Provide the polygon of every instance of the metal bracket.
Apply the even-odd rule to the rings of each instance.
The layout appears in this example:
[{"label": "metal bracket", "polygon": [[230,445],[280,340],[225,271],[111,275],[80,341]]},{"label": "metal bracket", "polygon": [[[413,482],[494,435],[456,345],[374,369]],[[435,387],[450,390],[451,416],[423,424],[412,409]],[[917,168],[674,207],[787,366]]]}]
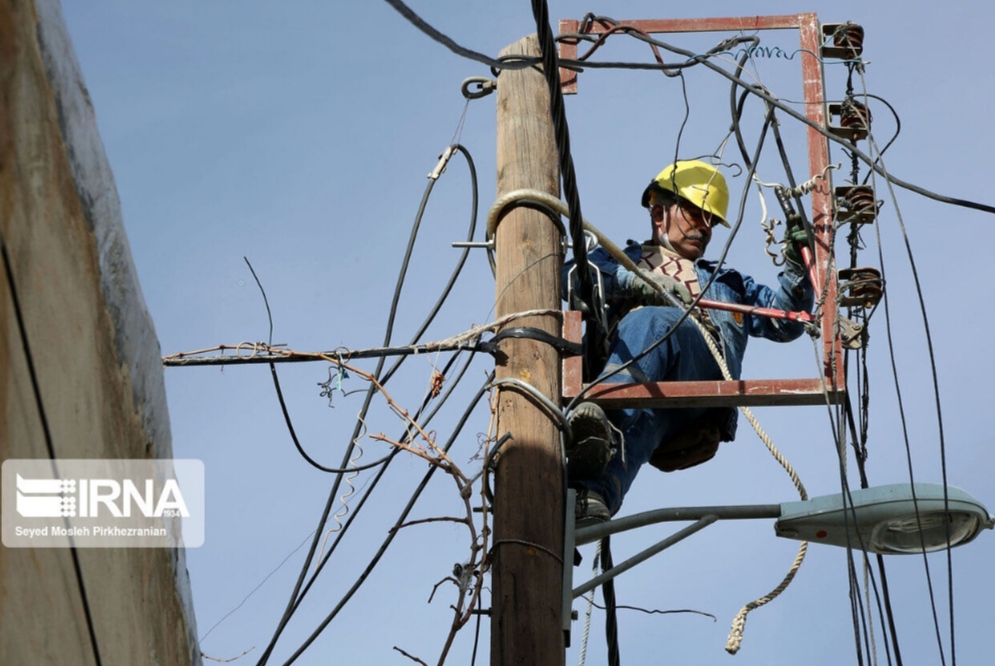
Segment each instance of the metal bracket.
[{"label": "metal bracket", "polygon": [[450,144],[440,156],[437,164],[433,171],[429,173],[427,177],[433,180],[437,180],[445,170],[449,161],[455,152],[455,146],[451,145]]},{"label": "metal bracket", "polygon": [[451,247],[458,248],[486,249],[493,251],[494,247],[493,239],[488,241],[455,241],[451,243]]},{"label": "metal bracket", "polygon": [[864,326],[848,319],[840,316],[838,321],[839,327],[839,333],[842,344],[848,349],[857,350],[863,348],[863,336]]},{"label": "metal bracket", "polygon": [[[594,279],[592,294],[591,315],[596,317],[603,330],[608,330],[608,307],[606,302],[603,275],[598,266],[593,263],[589,263],[589,268],[594,275]],[[573,305],[573,286],[577,268],[575,264],[569,269],[567,277],[567,294],[566,303]],[[598,247],[598,240],[590,231],[584,230],[585,242],[588,253]]]}]

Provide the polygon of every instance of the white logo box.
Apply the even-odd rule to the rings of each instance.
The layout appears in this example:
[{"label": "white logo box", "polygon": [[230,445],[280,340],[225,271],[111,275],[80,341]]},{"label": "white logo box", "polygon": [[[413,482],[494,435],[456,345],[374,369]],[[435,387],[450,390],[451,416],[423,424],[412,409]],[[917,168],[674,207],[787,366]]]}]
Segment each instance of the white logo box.
[{"label": "white logo box", "polygon": [[203,461],[184,459],[158,460],[71,459],[12,459],[3,462],[0,507],[3,546],[14,548],[61,548],[72,547],[87,548],[144,547],[149,548],[200,547],[204,541],[205,507],[204,470]]}]

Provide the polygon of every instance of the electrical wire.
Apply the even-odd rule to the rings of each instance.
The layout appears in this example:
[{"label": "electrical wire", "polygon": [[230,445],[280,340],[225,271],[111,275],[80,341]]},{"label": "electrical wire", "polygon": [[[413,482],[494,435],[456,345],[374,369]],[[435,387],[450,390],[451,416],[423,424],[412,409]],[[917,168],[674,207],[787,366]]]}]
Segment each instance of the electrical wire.
[{"label": "electrical wire", "polygon": [[[890,315],[888,307],[888,300],[885,298],[886,326],[894,380],[899,403],[899,409],[905,441],[906,453],[909,469],[910,482],[914,480],[908,434],[901,394],[900,384],[897,374],[897,366],[891,333]],[[929,353],[933,370],[934,386],[934,391],[936,395],[938,414],[938,420],[941,430],[941,458],[945,461],[942,444],[942,416],[939,404],[939,391],[935,371],[935,359],[928,331],[928,321],[926,317],[925,305],[918,279],[914,261],[906,232],[899,212],[899,220],[909,257],[912,264],[920,306],[927,328],[927,339],[929,343]],[[879,570],[882,580],[885,605],[888,615],[888,623],[897,661],[901,664],[901,658],[900,647],[894,625],[894,620],[888,593],[883,559],[879,554],[878,558]],[[945,664],[942,642],[939,630],[939,626],[928,563],[924,553],[924,562],[934,624],[936,631],[941,660]],[[860,472],[862,486],[866,487],[867,483],[863,468],[863,460],[865,456],[857,448],[857,459]],[[950,594],[951,616],[953,607],[952,594],[952,567],[950,563],[949,547],[947,551],[948,561],[948,577],[950,581]],[[880,226],[877,227],[879,250],[879,258],[882,268],[882,278],[884,278],[884,261],[881,247]],[[848,416],[856,446],[858,438],[853,424],[852,409],[847,401]],[[851,586],[855,585],[856,574],[852,566],[852,554],[847,549],[851,564],[850,568]],[[841,477],[844,489],[848,492],[846,488],[844,459],[841,453]],[[952,616],[951,618],[951,655],[955,659],[953,634],[954,628]],[[866,439],[866,425],[862,411],[862,439]],[[876,150],[876,145],[873,140],[873,136],[868,136],[872,148]],[[897,114],[889,104],[888,106],[896,118],[896,123],[900,123]],[[881,161],[881,151],[877,151],[876,163]],[[885,170],[885,178],[891,189],[891,182]],[[897,201],[892,189],[892,197],[897,210]],[[897,131],[888,143],[889,147],[897,135]],[[873,171],[867,177],[871,177],[877,172]],[[884,164],[880,163],[880,169],[884,170]],[[862,543],[861,550],[866,552]],[[944,485],[946,488],[946,480],[944,476]],[[856,261],[852,256],[851,262]],[[868,645],[869,652],[872,647]],[[866,385],[861,387],[866,390]],[[855,629],[857,621],[855,617]],[[864,557],[866,563],[866,553]]]},{"label": "electrical wire", "polygon": [[[914,483],[914,475],[910,440],[898,372],[898,366],[895,355],[889,304],[889,300],[886,293],[884,297],[887,345],[889,352],[906,454],[907,466],[910,483]],[[939,626],[939,622],[928,559],[923,544],[923,561],[935,631],[940,655],[941,665],[945,665],[946,661]],[[910,242],[893,190],[892,197],[902,234],[912,266],[914,282],[922,314],[926,317],[925,303],[913,257]],[[927,326],[927,345],[937,400],[939,404],[938,383],[935,368],[935,357]],[[947,482],[946,476],[945,453],[943,443],[942,416],[938,414],[940,428],[941,454],[945,503]],[[880,229],[878,224],[879,259],[882,267],[882,279],[884,276],[884,260],[881,248]],[[951,646],[953,659],[953,627],[951,623]],[[947,548],[948,566],[950,561],[950,549]],[[918,506],[916,502],[916,516],[919,520]],[[913,501],[916,501],[913,485]],[[952,596],[952,577],[950,584]]]},{"label": "electrical wire", "polygon": [[[297,607],[299,594],[321,537],[322,528],[327,522],[343,476],[337,474],[319,521],[312,544],[284,612],[265,651],[256,666],[266,665],[279,638]],[[402,289],[416,238],[431,193],[437,180],[430,177],[416,214],[395,287],[385,332],[383,346],[389,346],[392,338],[395,319]],[[444,289],[443,293],[413,338],[412,345],[418,340],[434,319],[463,268],[470,249],[465,248],[449,281]],[[356,441],[364,427],[364,420],[377,390],[372,383],[367,392],[351,437],[344,454],[341,467],[345,467],[351,458]],[[468,236],[471,241],[475,232],[477,217],[478,190],[475,166],[469,152],[461,146],[450,146],[465,156],[471,176],[472,192],[472,208]],[[386,357],[380,357],[373,374],[382,387],[393,375],[407,357],[400,357],[387,372],[383,373]],[[381,472],[386,471],[388,461],[380,467]]]},{"label": "electrical wire", "polygon": [[[872,133],[868,132],[867,140],[871,150],[876,153],[875,165],[880,161],[880,169],[884,174],[895,209],[911,269],[925,333],[933,387],[940,444],[940,458],[945,507],[948,502],[945,442],[940,395],[935,356],[929,324],[927,310],[910,241],[896,196],[882,159],[883,151],[878,149]],[[886,316],[889,350],[904,435],[910,482],[914,482],[911,453],[902,403],[890,325],[886,300]],[[956,649],[954,613],[952,556],[949,542],[950,536],[948,523],[946,553],[948,584],[948,598],[950,622],[950,645],[951,663],[956,665]],[[945,660],[928,560],[923,542],[923,560],[941,663]],[[876,229],[878,235],[879,257],[882,267],[882,280],[884,263],[879,224]],[[862,68],[858,68],[864,97],[868,96],[866,82]],[[894,115],[900,129],[900,120],[892,107],[885,102]],[[913,501],[916,502],[913,486]],[[890,146],[895,137],[885,147]],[[877,173],[877,169],[867,176]]]},{"label": "electrical wire", "polygon": [[325,473],[344,474],[368,470],[386,463],[397,454],[399,450],[395,449],[385,456],[375,461],[358,466],[353,464],[347,467],[333,468],[322,465],[313,459],[304,449],[299,440],[287,407],[276,370],[275,364],[269,363],[270,370],[280,406],[289,434],[300,456],[311,466]]},{"label": "electrical wire", "polygon": [[[866,350],[863,346],[852,353],[858,357],[856,373],[856,393],[860,406],[860,425],[859,432],[854,417],[854,410],[849,390],[844,398],[843,411],[849,429],[860,481],[861,488],[868,488],[870,484],[866,472],[869,400],[870,392]],[[884,559],[881,554],[876,554],[876,559],[880,584],[880,594],[874,575],[870,575],[870,581],[873,586],[879,616],[883,627],[887,627],[889,633],[883,636],[887,661],[890,666],[892,662],[891,652],[893,647],[898,666],[902,664],[901,652],[888,584]],[[847,349],[844,353],[843,364],[843,374],[847,379],[851,376],[849,366],[851,350]],[[845,439],[845,430],[841,424],[839,428],[840,437]],[[853,257],[851,268],[855,265],[856,258]],[[854,312],[850,311],[847,316],[854,317]],[[864,559],[867,568],[867,557],[865,552]],[[866,343],[866,324],[864,334]]]},{"label": "electrical wire", "polygon": [[[851,592],[850,596],[852,605],[855,635],[857,642],[858,661],[862,662],[859,627],[864,626],[864,642],[873,643],[873,633],[868,631],[867,616],[859,595],[855,576],[852,549],[848,553],[848,572],[850,580]],[[730,101],[733,117],[733,127],[745,161],[749,165],[749,159],[742,141],[739,124],[742,114],[743,103],[749,92],[744,90],[737,106],[735,95],[738,84],[734,83],[730,92]],[[779,123],[775,120],[773,127],[774,136],[789,185],[791,190],[796,190],[796,184],[779,129]],[[799,192],[794,194],[804,225],[808,228],[807,219],[804,219],[805,211]],[[871,579],[879,613],[883,616],[881,600],[876,583]],[[737,65],[737,75],[742,69],[746,59],[741,59]],[[889,664],[891,663],[890,652],[885,641]],[[890,617],[890,626],[894,628],[893,617]],[[865,571],[868,565],[864,554]],[[873,654],[870,644],[867,653]],[[890,599],[886,604],[890,611]],[[773,107],[768,104],[768,110],[772,111]],[[883,564],[879,555],[879,563]]]},{"label": "electrical wire", "polygon": [[[939,202],[995,214],[995,206],[939,194],[905,181],[883,171],[872,158],[853,146],[850,142],[835,135],[756,86],[740,82],[742,87],[826,137],[829,141],[837,143],[851,150],[872,169],[894,185]],[[672,46],[638,33],[629,32],[636,38],[651,44],[656,45],[688,58],[688,62],[672,64],[620,62],[582,62],[565,59],[559,61],[559,65],[581,71],[585,68],[651,70],[661,70],[688,67],[700,64],[731,80],[737,78],[709,60],[731,42],[737,42],[737,38],[721,43],[706,54],[699,54]],[[497,60],[460,46],[426,22],[399,0],[385,0],[391,6],[432,39],[444,45],[458,55],[486,64],[497,70],[504,69],[522,69],[538,63],[535,59],[519,57],[509,60]]]},{"label": "electrical wire", "polygon": [[[618,639],[618,625],[614,578],[605,581],[602,585],[602,592],[606,613],[606,640],[608,648],[608,666],[620,666],[620,651]],[[610,543],[610,536],[605,536],[601,542],[601,550],[602,572],[610,571],[614,566]]]},{"label": "electrical wire", "polygon": [[[328,473],[351,473],[371,468],[384,463],[398,451],[395,450],[380,460],[361,466],[353,466],[342,468],[329,468],[318,463],[309,456],[299,441],[288,410],[283,394],[274,362],[268,362],[277,395],[287,428],[294,444],[301,456],[312,466],[321,471]],[[273,332],[274,327],[272,313],[265,290],[254,268],[247,257],[243,257],[261,293],[267,312],[269,327],[268,346],[272,348]]]},{"label": "electrical wire", "polygon": [[[559,78],[559,61],[557,49],[549,22],[548,6],[545,0],[531,0],[542,62],[542,72],[548,88],[552,123],[564,196],[569,210],[568,216],[573,258],[578,270],[579,284],[579,297],[593,315],[593,283],[589,270],[586,240],[583,231],[583,220],[577,179],[571,149],[569,127],[566,116],[562,88]],[[593,325],[589,326],[589,335],[599,341],[607,335],[607,331],[601,330],[599,317],[592,317],[588,319]]]}]

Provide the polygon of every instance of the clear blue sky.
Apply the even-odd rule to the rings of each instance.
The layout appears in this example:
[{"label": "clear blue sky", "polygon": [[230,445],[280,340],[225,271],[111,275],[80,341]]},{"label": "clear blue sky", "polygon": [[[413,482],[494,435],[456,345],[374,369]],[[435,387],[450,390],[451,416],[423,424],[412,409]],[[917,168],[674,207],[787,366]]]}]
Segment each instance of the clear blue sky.
[{"label": "clear blue sky", "polygon": [[[64,11],[115,176],[138,274],[165,354],[268,337],[267,310],[242,256],[249,257],[265,287],[273,313],[274,341],[301,350],[374,347],[381,344],[396,273],[429,172],[456,132],[464,106],[460,81],[490,74],[485,66],[460,58],[418,32],[385,3],[135,2],[92,0],[65,3]],[[257,660],[282,612],[307,548],[292,553],[314,531],[332,481],[300,460],[287,434],[267,369],[257,366],[225,369],[181,368],[166,371],[175,456],[205,461],[208,505],[206,544],[187,552],[200,636],[205,634],[290,555],[285,565],[203,641],[205,654],[227,659],[254,647],[238,664]],[[991,203],[993,77],[987,45],[995,11],[985,3],[750,2],[578,4],[551,1],[551,18],[580,18],[588,11],[623,19],[817,12],[823,22],[855,21],[865,26],[866,91],[889,100],[901,116],[902,132],[884,159],[895,176],[943,194]],[[925,335],[898,215],[905,224],[926,302],[941,391],[948,480],[995,507],[989,381],[995,366],[984,337],[993,322],[985,286],[995,218],[897,190],[897,207],[887,190],[879,227],[887,272],[891,333],[916,481],[941,481],[937,420]],[[617,584],[619,603],[653,609],[696,609],[717,616],[620,614],[621,651],[626,663],[856,664],[844,550],[814,547],[786,594],[749,617],[743,650],[734,658],[723,651],[730,620],[742,605],[779,583],[797,550],[762,521],[716,525],[625,575]],[[620,243],[647,233],[639,193],[673,155],[684,108],[679,83],[656,72],[600,71],[587,72],[567,106],[584,215]],[[409,663],[393,645],[434,664],[449,628],[454,590],[443,584],[428,605],[431,588],[467,556],[466,531],[443,523],[406,528],[362,589],[298,663]],[[625,501],[625,514],[665,506],[771,503],[796,499],[790,482],[743,421],[738,439],[708,465],[670,476],[646,469]],[[271,663],[283,662],[335,605],[374,553],[425,470],[424,462],[405,456],[395,461],[283,636]],[[440,291],[459,255],[449,244],[465,237],[470,211],[469,179],[462,159],[454,158],[430,200],[397,319],[394,341],[407,343]],[[281,367],[281,378],[298,434],[312,457],[337,467],[363,397],[335,394],[333,409],[318,393],[329,372],[316,363]],[[883,309],[871,320],[869,477],[875,485],[909,480]],[[995,540],[987,533],[952,556],[956,657],[963,664],[987,663],[993,587],[990,576]],[[827,409],[757,408],[758,417],[814,495],[837,492],[840,483]],[[412,2],[422,16],[464,45],[491,55],[535,29],[529,2]],[[941,663],[921,557],[889,558],[888,573],[905,663]],[[690,118],[680,146],[684,156],[713,152],[729,127],[727,82],[699,67],[687,76]],[[440,339],[493,319],[493,283],[484,255],[477,251],[425,340]],[[471,102],[460,139],[477,161],[481,222],[495,195],[495,97]],[[814,376],[812,343],[802,340],[788,347],[755,340],[743,371],[748,378]],[[759,207],[751,193],[743,232],[731,249],[730,262],[764,282],[777,272],[764,256]],[[388,389],[409,410],[422,400],[436,357],[410,358]],[[754,74],[784,100],[798,99],[799,59],[756,58]],[[492,364],[481,357],[431,427],[444,440]],[[410,517],[451,515],[460,509],[452,481],[438,474]],[[946,557],[929,557],[946,663],[951,663]],[[470,474],[488,413],[479,408],[458,441],[452,458]],[[668,533],[663,527],[614,542],[616,562]],[[649,50],[621,39],[602,48],[600,58],[650,60]],[[805,172],[803,133],[786,117],[783,128],[796,171]],[[396,436],[402,425],[380,405],[367,418],[368,432]],[[596,611],[588,663],[604,663],[603,613]],[[873,131],[882,146],[896,129],[889,112],[878,104]],[[470,663],[472,624],[458,636],[449,663]],[[843,96],[846,71],[827,64],[828,97]],[[796,50],[793,32],[764,33],[764,45]],[[878,267],[876,230],[866,232],[862,261]],[[704,51],[720,39],[673,36],[674,44]],[[364,438],[364,462],[379,459],[387,446]],[[744,124],[751,147],[760,125],[755,107]],[[356,477],[353,508],[372,472]],[[488,634],[484,623],[478,663],[486,663]],[[744,184],[733,178],[735,206]],[[727,239],[719,232],[710,253]]]}]

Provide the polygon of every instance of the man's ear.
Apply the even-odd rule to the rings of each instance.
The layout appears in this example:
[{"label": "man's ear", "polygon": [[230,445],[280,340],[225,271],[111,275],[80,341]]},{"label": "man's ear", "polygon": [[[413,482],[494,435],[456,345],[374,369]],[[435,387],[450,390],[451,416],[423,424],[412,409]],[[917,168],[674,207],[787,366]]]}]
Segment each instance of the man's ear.
[{"label": "man's ear", "polygon": [[656,203],[650,208],[651,216],[651,224],[653,231],[653,237],[656,241],[658,233],[665,235],[668,233],[667,215],[668,211],[667,207],[660,203]]},{"label": "man's ear", "polygon": [[665,208],[661,203],[657,203],[652,206],[650,210],[651,214],[651,218],[654,224],[662,222],[664,217],[665,212]]}]

